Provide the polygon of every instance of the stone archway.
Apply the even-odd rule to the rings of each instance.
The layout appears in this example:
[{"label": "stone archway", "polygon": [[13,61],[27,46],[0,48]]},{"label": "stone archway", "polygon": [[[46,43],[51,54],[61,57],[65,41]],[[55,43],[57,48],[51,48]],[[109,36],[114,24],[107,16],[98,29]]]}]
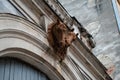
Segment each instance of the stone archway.
[{"label": "stone archway", "polygon": [[55,59],[51,57],[48,52],[49,50],[49,49],[46,38],[45,37],[45,33],[39,28],[30,22],[18,16],[13,15],[9,14],[0,14],[0,46],[1,44],[0,51],[0,57],[14,57],[22,60],[32,65],[38,69],[43,72],[52,80],[64,80],[64,78],[61,73],[58,72],[53,64],[54,60]]}]

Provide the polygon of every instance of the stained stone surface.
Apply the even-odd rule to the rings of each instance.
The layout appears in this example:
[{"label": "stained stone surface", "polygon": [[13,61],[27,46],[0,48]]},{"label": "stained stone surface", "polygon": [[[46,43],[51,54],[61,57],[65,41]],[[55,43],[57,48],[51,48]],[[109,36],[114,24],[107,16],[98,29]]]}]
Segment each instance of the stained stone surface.
[{"label": "stained stone surface", "polygon": [[[119,75],[120,77],[120,35],[118,31],[118,28],[116,20],[113,9],[111,0],[59,0],[61,3],[69,13],[71,16],[75,16],[79,22],[83,24],[83,25],[93,36],[96,42],[96,46],[93,50],[93,54],[97,57],[97,56],[102,55],[109,57],[109,58],[112,62],[115,67],[115,68],[111,76],[112,76],[114,80],[118,80],[120,79]],[[98,57],[98,58],[104,65],[104,61],[100,60],[103,59]]]},{"label": "stained stone surface", "polygon": [[22,15],[11,3],[7,0],[0,0],[0,13],[9,13],[14,14],[19,16],[23,16]]}]

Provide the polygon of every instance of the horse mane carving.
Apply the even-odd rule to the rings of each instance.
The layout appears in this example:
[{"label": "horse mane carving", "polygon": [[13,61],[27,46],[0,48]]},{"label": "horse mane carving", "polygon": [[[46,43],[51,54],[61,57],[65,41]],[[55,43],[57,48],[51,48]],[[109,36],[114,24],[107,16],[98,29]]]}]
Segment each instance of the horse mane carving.
[{"label": "horse mane carving", "polygon": [[58,20],[56,21],[58,22],[54,22],[52,23],[48,26],[47,37],[49,44],[53,49],[56,54],[60,57],[60,61],[61,61],[65,58],[67,51],[67,49],[76,38],[76,36],[79,34],[75,34],[73,31],[73,28],[72,30],[68,30],[68,29],[65,25],[65,24]]}]

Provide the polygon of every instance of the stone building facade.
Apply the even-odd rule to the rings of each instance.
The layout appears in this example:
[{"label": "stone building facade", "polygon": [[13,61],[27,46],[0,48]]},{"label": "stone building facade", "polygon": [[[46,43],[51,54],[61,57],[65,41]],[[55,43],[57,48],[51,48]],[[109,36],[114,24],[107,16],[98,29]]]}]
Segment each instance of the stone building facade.
[{"label": "stone building facade", "polygon": [[112,72],[111,74],[114,80],[118,80],[120,79],[119,75],[120,77],[120,60],[119,56],[120,58],[119,52],[120,54],[120,33],[120,14],[119,10],[120,10],[119,4],[120,0],[69,0],[63,1],[65,0],[59,0],[66,9],[71,15],[76,17],[78,21],[82,23],[85,28],[92,34],[94,39],[96,43],[96,47],[92,50],[93,54],[108,68],[113,67]]},{"label": "stone building facade", "polygon": [[[58,1],[54,0],[1,0],[0,3],[0,55],[0,71],[1,75],[0,80],[31,80],[82,80],[112,80],[110,76],[106,72],[107,70],[93,54],[78,37],[67,50],[67,55],[61,64],[58,60],[58,58],[49,45],[47,39],[47,26],[52,22],[56,21],[56,19],[59,19],[69,27],[67,28],[73,28],[71,27],[72,19],[73,19],[61,5]],[[76,32],[77,30],[77,26],[81,26],[75,21],[73,24],[75,28]],[[20,75],[15,75],[18,74]]]}]

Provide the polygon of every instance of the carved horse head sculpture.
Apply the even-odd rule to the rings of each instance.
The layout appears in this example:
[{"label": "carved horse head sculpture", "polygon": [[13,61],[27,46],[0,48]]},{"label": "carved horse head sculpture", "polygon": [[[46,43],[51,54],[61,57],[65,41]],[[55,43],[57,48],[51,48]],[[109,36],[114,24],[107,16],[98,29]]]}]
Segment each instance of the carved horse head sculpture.
[{"label": "carved horse head sculpture", "polygon": [[73,32],[73,28],[72,30],[68,30],[68,29],[65,25],[65,24],[58,20],[56,21],[58,22],[55,22],[51,23],[48,27],[47,38],[50,45],[53,49],[54,51],[60,58],[62,61],[64,59],[67,51],[67,49],[76,38],[76,34]]}]

